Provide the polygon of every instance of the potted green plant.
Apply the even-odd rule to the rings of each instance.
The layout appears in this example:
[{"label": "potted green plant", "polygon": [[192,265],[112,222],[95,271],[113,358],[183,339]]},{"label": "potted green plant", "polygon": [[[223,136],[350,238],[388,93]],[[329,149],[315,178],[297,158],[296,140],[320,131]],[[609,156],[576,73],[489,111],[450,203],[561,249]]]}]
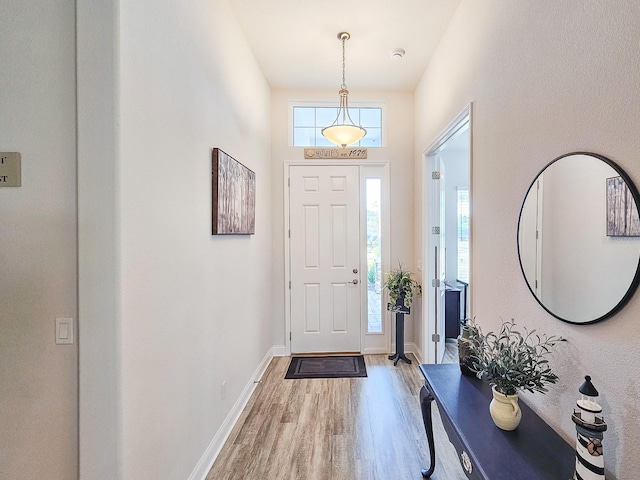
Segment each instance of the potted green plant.
[{"label": "potted green plant", "polygon": [[458,357],[461,373],[468,376],[474,376],[477,374],[473,368],[472,343],[477,342],[478,336],[478,331],[474,319],[466,318],[462,323],[461,332],[457,339]]},{"label": "potted green plant", "polygon": [[390,301],[387,305],[387,309],[394,312],[399,312],[408,313],[413,300],[414,290],[419,296],[421,293],[421,286],[417,281],[412,278],[413,273],[404,269],[400,262],[397,269],[385,274],[385,281],[383,285],[383,289],[387,289],[389,292]]},{"label": "potted green plant", "polygon": [[504,430],[514,430],[520,422],[521,414],[518,404],[518,395],[521,390],[544,393],[548,391],[546,385],[557,383],[558,377],[552,370],[546,357],[551,353],[551,349],[557,344],[566,340],[560,336],[539,335],[532,331],[524,330],[524,334],[515,329],[515,321],[513,319],[502,323],[499,333],[490,332],[485,335],[475,322],[466,327],[470,329],[472,368],[479,378],[485,377],[493,387],[493,399],[490,405],[490,413],[497,426]]}]

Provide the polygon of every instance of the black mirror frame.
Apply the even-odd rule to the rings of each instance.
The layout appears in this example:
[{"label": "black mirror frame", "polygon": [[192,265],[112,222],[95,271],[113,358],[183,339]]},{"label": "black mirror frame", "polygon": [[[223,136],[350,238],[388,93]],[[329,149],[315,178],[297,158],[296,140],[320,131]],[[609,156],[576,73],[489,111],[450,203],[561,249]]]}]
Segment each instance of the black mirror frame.
[{"label": "black mirror frame", "polygon": [[583,322],[576,322],[559,316],[547,308],[538,298],[528,281],[525,273],[521,257],[519,236],[521,220],[525,202],[532,188],[535,184],[539,176],[549,167],[556,162],[566,157],[574,155],[584,155],[596,158],[604,162],[614,169],[619,176],[621,176],[626,183],[639,210],[640,210],[640,195],[635,185],[627,173],[614,162],[608,158],[601,155],[590,152],[583,152],[580,151],[564,154],[556,158],[544,166],[532,181],[526,192],[520,209],[516,234],[516,239],[518,258],[521,271],[526,284],[533,297],[544,310],[555,318],[568,323],[578,325],[583,325],[592,324],[606,319],[614,315],[624,307],[629,301],[635,292],[640,282],[640,251],[638,263],[634,277],[629,287],[624,295],[621,299],[613,308],[603,315],[596,319]]}]

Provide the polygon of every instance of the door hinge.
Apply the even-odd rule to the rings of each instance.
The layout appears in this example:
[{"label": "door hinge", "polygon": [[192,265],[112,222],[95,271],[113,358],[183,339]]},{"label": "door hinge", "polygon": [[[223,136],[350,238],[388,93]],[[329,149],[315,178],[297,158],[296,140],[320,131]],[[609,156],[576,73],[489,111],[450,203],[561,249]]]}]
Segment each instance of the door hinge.
[{"label": "door hinge", "polygon": [[290,330],[290,333],[289,337],[290,343],[292,339],[292,335]]},{"label": "door hinge", "polygon": [[436,343],[438,343],[440,340],[440,335],[438,334],[432,334],[432,341]]},{"label": "door hinge", "polygon": [[291,181],[289,177],[288,179],[288,184],[289,188],[291,184]]},{"label": "door hinge", "polygon": [[440,171],[433,171],[432,174],[432,179],[437,180],[439,180],[441,178],[441,174]]},{"label": "door hinge", "polygon": [[440,233],[440,228],[439,226],[436,226],[432,227],[432,234],[434,234],[439,235]]},{"label": "door hinge", "polygon": [[289,228],[288,233],[288,238],[291,238],[291,231]]},{"label": "door hinge", "polygon": [[432,287],[440,288],[441,283],[440,279],[433,279],[432,282]]},{"label": "door hinge", "polygon": [[288,284],[289,288],[290,290],[292,285],[291,282],[291,281],[289,281],[289,286]]}]

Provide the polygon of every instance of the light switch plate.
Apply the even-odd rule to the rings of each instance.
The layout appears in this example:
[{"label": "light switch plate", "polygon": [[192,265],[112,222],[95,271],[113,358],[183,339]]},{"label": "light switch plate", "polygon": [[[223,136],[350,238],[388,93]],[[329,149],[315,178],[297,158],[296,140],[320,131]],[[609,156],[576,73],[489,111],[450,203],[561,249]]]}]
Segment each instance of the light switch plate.
[{"label": "light switch plate", "polygon": [[73,318],[56,318],[56,344],[62,345],[67,344],[74,344],[74,337]]}]

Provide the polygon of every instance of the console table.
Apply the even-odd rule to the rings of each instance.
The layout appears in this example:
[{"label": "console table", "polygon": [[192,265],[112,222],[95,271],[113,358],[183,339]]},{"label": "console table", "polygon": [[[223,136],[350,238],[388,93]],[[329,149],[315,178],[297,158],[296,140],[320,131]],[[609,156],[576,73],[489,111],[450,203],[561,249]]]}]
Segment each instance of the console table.
[{"label": "console table", "polygon": [[476,378],[462,375],[457,364],[441,364],[437,365],[420,365],[420,369],[425,378],[425,383],[420,392],[421,409],[430,452],[430,467],[422,472],[424,478],[429,478],[435,470],[435,455],[431,411],[431,401],[436,400],[445,430],[456,450],[466,475],[470,479],[497,480],[568,480],[572,478],[575,467],[575,450],[520,399],[522,419],[517,429],[510,432],[504,431],[495,426],[489,414],[489,406],[492,396],[489,384]]}]

